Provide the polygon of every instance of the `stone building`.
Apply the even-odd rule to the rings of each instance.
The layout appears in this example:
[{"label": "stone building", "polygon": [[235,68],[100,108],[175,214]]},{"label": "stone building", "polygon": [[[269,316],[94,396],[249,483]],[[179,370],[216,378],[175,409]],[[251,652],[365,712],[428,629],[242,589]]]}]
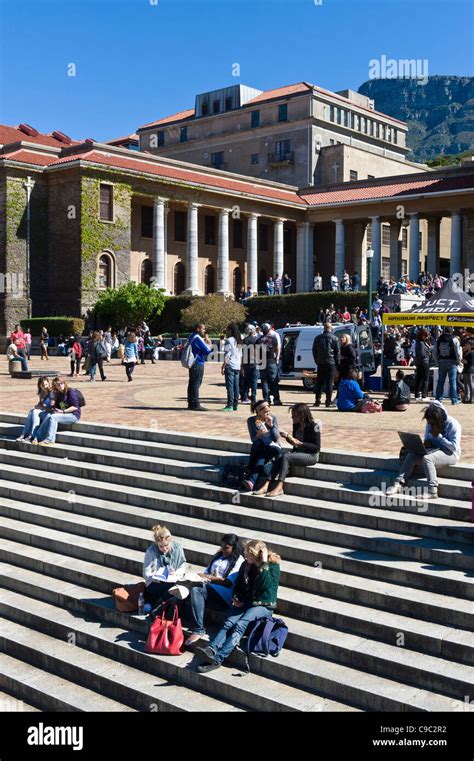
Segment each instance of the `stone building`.
[{"label": "stone building", "polygon": [[[464,267],[474,268],[474,169],[473,165],[372,180],[334,183],[300,190],[293,186],[179,161],[115,145],[87,141],[79,143],[58,132],[43,136],[27,125],[0,128],[0,269],[3,275],[0,296],[0,334],[5,334],[17,320],[29,316],[81,316],[91,307],[102,289],[134,280],[152,283],[174,294],[235,293],[248,284],[252,291],[262,290],[267,276],[289,272],[297,291],[311,290],[314,272],[320,270],[327,288],[331,273],[358,270],[365,279],[365,251],[369,243],[374,250],[374,276],[389,270],[396,275],[405,269],[414,277],[421,270],[461,272]],[[449,239],[443,243],[444,220],[452,221]],[[420,223],[426,224],[428,232],[420,247]]]}]

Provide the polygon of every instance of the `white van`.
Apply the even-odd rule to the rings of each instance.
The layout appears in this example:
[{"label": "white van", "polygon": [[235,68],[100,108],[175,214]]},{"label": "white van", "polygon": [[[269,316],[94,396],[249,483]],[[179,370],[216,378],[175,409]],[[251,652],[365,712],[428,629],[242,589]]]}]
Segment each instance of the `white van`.
[{"label": "white van", "polygon": [[[316,365],[313,355],[313,347],[316,339],[323,331],[323,324],[313,325],[293,325],[278,330],[282,345],[280,364],[281,379],[301,379],[305,388],[312,391],[315,385],[315,379],[304,377],[304,371],[316,371]],[[366,325],[357,326],[352,323],[333,324],[333,333],[339,339],[344,333],[349,335],[352,343],[356,350],[359,366],[362,371],[375,371],[375,361],[370,327]]]}]

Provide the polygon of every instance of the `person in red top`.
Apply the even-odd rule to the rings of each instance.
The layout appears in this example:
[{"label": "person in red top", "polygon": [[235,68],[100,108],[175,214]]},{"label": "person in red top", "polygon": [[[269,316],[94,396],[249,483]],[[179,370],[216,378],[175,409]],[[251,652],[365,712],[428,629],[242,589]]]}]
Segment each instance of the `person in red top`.
[{"label": "person in red top", "polygon": [[351,316],[347,308],[347,306],[344,306],[343,310],[341,310],[340,314],[342,322],[350,322],[351,320]]},{"label": "person in red top", "polygon": [[23,357],[26,361],[26,342],[24,334],[19,324],[16,324],[14,330],[10,335],[10,341],[16,345],[17,351],[18,356]]}]

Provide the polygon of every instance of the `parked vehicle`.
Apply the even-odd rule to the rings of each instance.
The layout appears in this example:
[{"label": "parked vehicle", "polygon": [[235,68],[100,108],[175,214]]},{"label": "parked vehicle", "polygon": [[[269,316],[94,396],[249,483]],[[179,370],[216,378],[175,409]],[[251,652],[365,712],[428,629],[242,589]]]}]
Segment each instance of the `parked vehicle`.
[{"label": "parked vehicle", "polygon": [[[281,379],[302,379],[303,385],[307,390],[314,391],[315,379],[304,376],[304,372],[317,370],[313,355],[313,347],[316,339],[323,331],[323,325],[290,326],[278,330],[282,343],[280,365]],[[333,332],[339,339],[343,333],[348,334],[356,350],[360,370],[366,372],[373,372],[375,368],[375,360],[370,327],[366,325],[357,326],[351,323],[333,324]]]}]

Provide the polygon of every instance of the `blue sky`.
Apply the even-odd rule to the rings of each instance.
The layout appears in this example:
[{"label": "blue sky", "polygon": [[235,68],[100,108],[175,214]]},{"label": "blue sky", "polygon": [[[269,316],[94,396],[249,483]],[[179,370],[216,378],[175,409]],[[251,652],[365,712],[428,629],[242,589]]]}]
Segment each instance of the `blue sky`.
[{"label": "blue sky", "polygon": [[[30,123],[41,131],[61,130],[75,138],[110,139],[133,132],[140,125],[194,105],[194,94],[237,83],[268,89],[305,80],[331,90],[357,88],[368,78],[369,60],[381,57],[427,59],[430,74],[474,75],[473,0],[321,0],[256,0],[0,0],[0,121],[7,124]],[[232,77],[232,64],[240,64],[240,77]],[[67,76],[70,63],[76,65],[76,77]]]}]

